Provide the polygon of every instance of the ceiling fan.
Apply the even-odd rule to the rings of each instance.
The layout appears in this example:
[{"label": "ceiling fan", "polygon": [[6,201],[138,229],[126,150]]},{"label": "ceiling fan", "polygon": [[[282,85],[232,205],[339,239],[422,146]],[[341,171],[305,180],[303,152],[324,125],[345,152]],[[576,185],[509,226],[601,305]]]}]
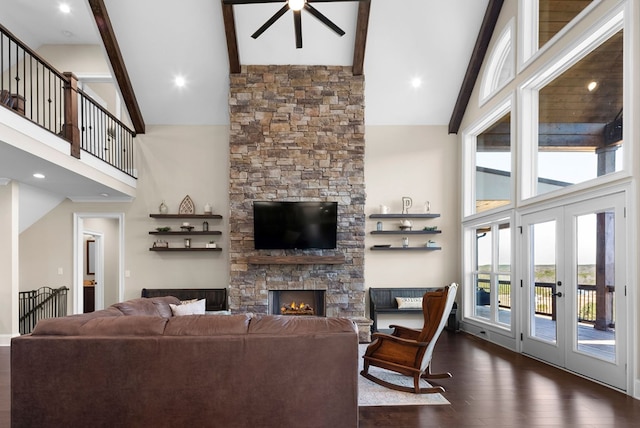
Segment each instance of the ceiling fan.
[{"label": "ceiling fan", "polygon": [[223,3],[232,5],[241,4],[274,3],[285,3],[280,10],[279,10],[258,29],[250,37],[256,39],[289,10],[293,10],[296,44],[296,48],[302,48],[302,32],[301,11],[304,9],[331,29],[340,36],[344,36],[345,32],[328,18],[310,4],[311,3],[333,2],[354,1],[362,1],[360,0],[223,0]]}]

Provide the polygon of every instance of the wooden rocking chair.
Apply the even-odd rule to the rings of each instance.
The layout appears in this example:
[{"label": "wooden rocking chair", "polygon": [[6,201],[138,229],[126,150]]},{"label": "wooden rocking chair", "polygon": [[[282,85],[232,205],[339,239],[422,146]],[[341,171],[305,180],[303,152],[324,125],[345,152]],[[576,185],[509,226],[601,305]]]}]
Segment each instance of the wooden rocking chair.
[{"label": "wooden rocking chair", "polygon": [[[431,359],[436,342],[446,323],[454,302],[458,285],[453,283],[443,289],[424,293],[422,305],[424,318],[424,325],[422,330],[412,329],[395,325],[389,326],[394,329],[393,334],[376,333],[372,335],[375,340],[368,346],[364,356],[364,368],[360,374],[366,378],[380,385],[396,390],[414,393],[437,393],[444,392],[444,388],[439,386],[428,388],[420,388],[420,378],[431,379],[449,378],[453,376],[449,373],[435,374],[431,372]],[[369,371],[369,366],[375,366],[409,376],[413,377],[414,388],[394,384],[374,376]]]}]

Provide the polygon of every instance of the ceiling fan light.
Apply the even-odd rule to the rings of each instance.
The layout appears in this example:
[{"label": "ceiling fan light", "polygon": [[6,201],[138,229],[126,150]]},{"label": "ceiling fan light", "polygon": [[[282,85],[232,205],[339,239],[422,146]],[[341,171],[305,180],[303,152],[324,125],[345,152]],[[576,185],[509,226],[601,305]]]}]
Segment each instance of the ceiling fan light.
[{"label": "ceiling fan light", "polygon": [[306,2],[306,0],[288,0],[288,2],[289,8],[295,11],[299,11],[303,9]]}]

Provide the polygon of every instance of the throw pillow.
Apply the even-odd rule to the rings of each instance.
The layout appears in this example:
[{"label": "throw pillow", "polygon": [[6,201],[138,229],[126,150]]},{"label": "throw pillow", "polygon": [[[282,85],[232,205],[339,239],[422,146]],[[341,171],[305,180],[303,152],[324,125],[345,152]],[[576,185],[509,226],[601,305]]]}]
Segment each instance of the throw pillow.
[{"label": "throw pillow", "polygon": [[396,297],[396,301],[399,309],[416,308],[422,308],[422,297]]},{"label": "throw pillow", "polygon": [[206,300],[202,299],[196,301],[196,302],[178,305],[170,304],[171,309],[174,316],[193,315],[205,315],[205,308]]}]

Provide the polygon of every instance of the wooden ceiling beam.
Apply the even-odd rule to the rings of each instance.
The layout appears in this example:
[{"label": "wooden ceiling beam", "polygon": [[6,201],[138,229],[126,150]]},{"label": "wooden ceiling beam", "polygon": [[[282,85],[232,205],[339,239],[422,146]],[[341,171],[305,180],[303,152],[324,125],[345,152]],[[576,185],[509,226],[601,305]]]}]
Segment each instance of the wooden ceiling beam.
[{"label": "wooden ceiling beam", "polygon": [[[364,67],[364,60],[371,4],[370,0],[359,0],[356,30],[353,62],[352,71],[354,75],[362,75]],[[233,7],[233,3],[225,3],[225,0],[220,0],[222,7],[223,17],[229,62],[230,73],[241,73],[241,68],[237,40]]]},{"label": "wooden ceiling beam", "polygon": [[235,21],[233,9],[233,4],[224,4],[224,0],[221,0],[222,4],[222,9],[225,32],[229,62],[230,73],[241,73],[241,68],[238,50],[236,29],[235,28]]},{"label": "wooden ceiling beam", "polygon": [[370,0],[360,0],[358,7],[357,24],[356,28],[354,52],[353,65],[352,70],[354,75],[362,75],[364,67],[364,60],[370,12],[370,8],[371,4]]},{"label": "wooden ceiling beam", "polygon": [[145,134],[145,123],[134,92],[124,61],[103,0],[88,0],[98,29],[100,34],[116,80],[136,134]]},{"label": "wooden ceiling beam", "polygon": [[481,66],[483,62],[501,10],[504,0],[489,0],[489,1],[473,51],[455,106],[453,110],[449,125],[449,134],[457,134],[463,117],[467,107],[479,73]]}]

